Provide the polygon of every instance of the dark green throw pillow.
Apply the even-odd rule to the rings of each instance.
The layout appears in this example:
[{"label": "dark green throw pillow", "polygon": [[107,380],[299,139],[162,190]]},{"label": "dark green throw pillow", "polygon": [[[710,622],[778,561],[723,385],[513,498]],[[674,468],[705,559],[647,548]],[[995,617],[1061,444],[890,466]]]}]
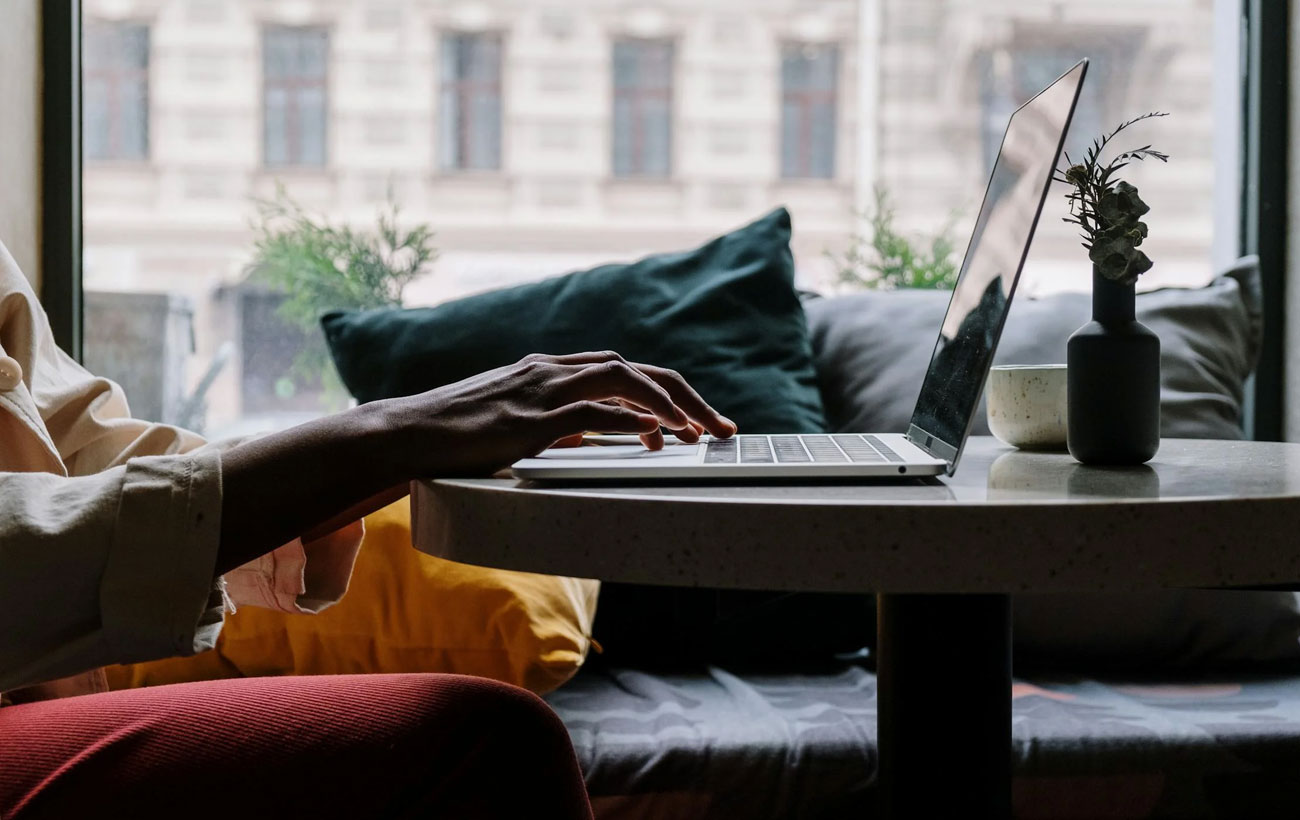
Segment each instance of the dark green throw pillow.
[{"label": "dark green throw pillow", "polygon": [[779,208],[752,223],[688,252],[654,255],[630,264],[612,264],[539,282],[469,297],[430,308],[331,312],[321,322],[338,371],[350,392],[360,401],[415,394],[509,363],[533,352],[560,354],[612,348],[630,360],[677,369],[717,410],[736,421],[743,432],[820,432],[826,428],[803,310],[794,289],[790,215]]},{"label": "dark green throw pillow", "polygon": [[[536,283],[474,296],[430,308],[329,313],[321,321],[343,384],[361,401],[413,394],[513,362],[532,352],[561,353],[613,349],[629,359],[677,369],[716,408],[739,424],[742,432],[824,432],[825,421],[803,309],[794,288],[790,215],[782,208],[692,251],[652,256],[631,264],[613,264]],[[651,663],[666,659],[716,660],[820,656],[863,646],[872,628],[869,596],[794,595],[753,591],[659,588],[607,583],[602,588],[595,632],[612,657]]]}]

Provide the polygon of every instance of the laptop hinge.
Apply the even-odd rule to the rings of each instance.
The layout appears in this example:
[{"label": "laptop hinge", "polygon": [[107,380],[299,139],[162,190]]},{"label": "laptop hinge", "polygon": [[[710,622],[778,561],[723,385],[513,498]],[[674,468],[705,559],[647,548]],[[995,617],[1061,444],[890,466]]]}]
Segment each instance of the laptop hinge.
[{"label": "laptop hinge", "polygon": [[915,424],[910,424],[906,437],[909,441],[932,456],[945,462],[951,467],[958,456],[958,449],[944,441],[939,437],[929,433]]}]

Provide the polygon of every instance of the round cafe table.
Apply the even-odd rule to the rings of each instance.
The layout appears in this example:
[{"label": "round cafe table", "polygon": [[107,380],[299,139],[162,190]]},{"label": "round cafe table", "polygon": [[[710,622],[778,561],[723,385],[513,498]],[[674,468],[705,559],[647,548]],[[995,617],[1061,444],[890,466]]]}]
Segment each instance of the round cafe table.
[{"label": "round cafe table", "polygon": [[896,482],[766,484],[551,484],[496,478],[421,481],[413,486],[413,537],[416,548],[455,561],[516,570],[650,584],[878,594],[878,681],[880,792],[885,817],[961,816],[1009,818],[1011,763],[1011,594],[1024,592],[1145,590],[1158,588],[1288,586],[1300,581],[1300,550],[1292,528],[1300,524],[1300,444],[1165,439],[1154,461],[1140,467],[1106,468],[1081,466],[1067,454],[1015,451],[988,437],[973,437],[954,477]]}]

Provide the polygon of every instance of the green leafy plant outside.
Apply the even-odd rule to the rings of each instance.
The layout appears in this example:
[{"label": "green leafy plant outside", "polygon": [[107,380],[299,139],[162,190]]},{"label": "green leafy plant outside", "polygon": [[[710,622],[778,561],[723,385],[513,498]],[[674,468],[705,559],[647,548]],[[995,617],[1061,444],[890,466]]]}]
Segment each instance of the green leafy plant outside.
[{"label": "green leafy plant outside", "polygon": [[374,230],[358,230],[346,225],[336,225],[306,211],[279,186],[273,198],[257,200],[252,260],[247,269],[249,280],[286,295],[276,312],[288,324],[303,331],[307,341],[298,352],[289,373],[276,384],[278,394],[292,393],[294,379],[323,386],[327,404],[340,405],[346,394],[331,361],[319,323],[320,315],[333,309],[364,309],[402,306],[404,288],[425,272],[438,256],[432,229],[423,224],[405,228],[399,226],[400,209],[391,197],[380,212]]},{"label": "green leafy plant outside", "polygon": [[1080,227],[1083,243],[1096,270],[1106,278],[1127,285],[1133,285],[1138,277],[1153,266],[1152,260],[1139,248],[1148,235],[1148,226],[1140,219],[1151,209],[1140,197],[1137,187],[1115,177],[1116,172],[1133,162],[1149,159],[1168,162],[1168,155],[1152,148],[1150,144],[1120,153],[1104,164],[1100,157],[1112,139],[1129,127],[1145,120],[1167,116],[1165,112],[1151,112],[1122,123],[1110,133],[1094,140],[1082,161],[1076,163],[1065,153],[1065,168],[1057,170],[1053,180],[1069,185],[1071,189],[1066,196],[1071,213],[1062,220]]},{"label": "green leafy plant outside", "polygon": [[885,190],[876,188],[874,208],[859,216],[867,230],[855,232],[844,255],[827,254],[835,268],[838,284],[850,288],[889,289],[909,288],[932,289],[952,289],[959,273],[951,222],[929,239],[914,239],[904,235],[895,228],[896,213]]}]

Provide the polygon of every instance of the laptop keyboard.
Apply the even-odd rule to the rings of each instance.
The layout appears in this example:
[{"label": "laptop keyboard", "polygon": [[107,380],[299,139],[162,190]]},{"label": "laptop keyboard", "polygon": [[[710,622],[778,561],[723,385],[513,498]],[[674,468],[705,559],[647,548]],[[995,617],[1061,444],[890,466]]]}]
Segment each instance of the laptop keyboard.
[{"label": "laptop keyboard", "polygon": [[852,434],[828,434],[820,435],[745,435],[723,440],[712,440],[708,442],[704,460],[706,464],[818,463],[887,463],[902,462],[903,458],[882,442],[877,436]]}]

